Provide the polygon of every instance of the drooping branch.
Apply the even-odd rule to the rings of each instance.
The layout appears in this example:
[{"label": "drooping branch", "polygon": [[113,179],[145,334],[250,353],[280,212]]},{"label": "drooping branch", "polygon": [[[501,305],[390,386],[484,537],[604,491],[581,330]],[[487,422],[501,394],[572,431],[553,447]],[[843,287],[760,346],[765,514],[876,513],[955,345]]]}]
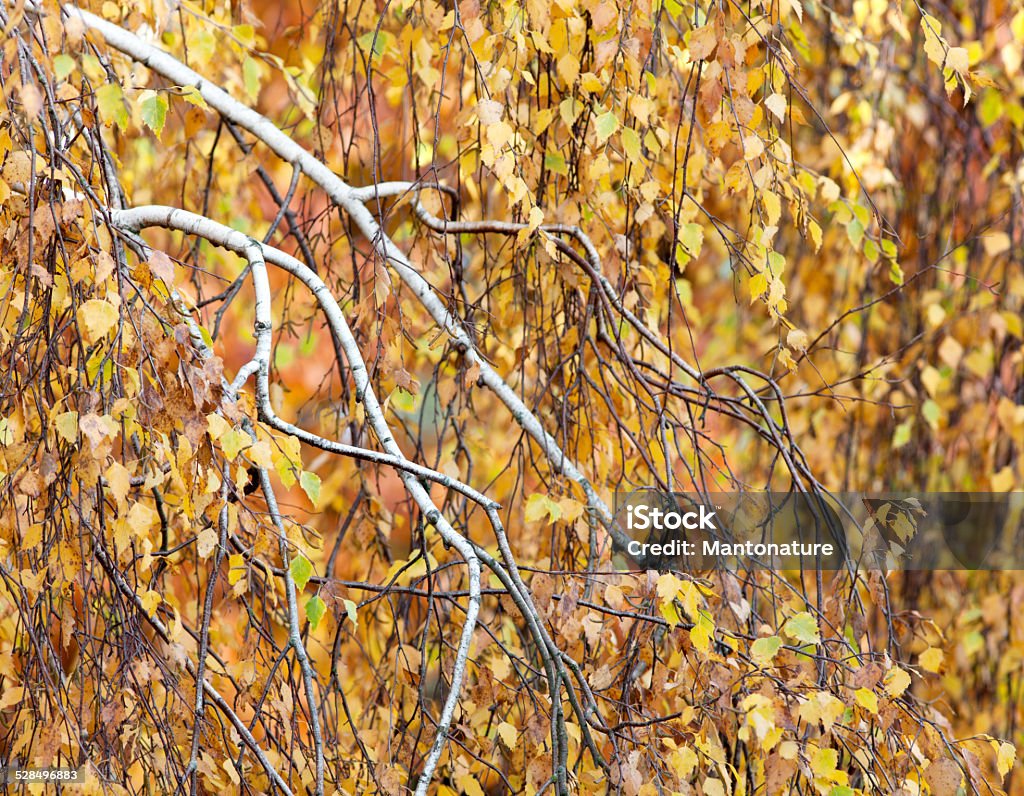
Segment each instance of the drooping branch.
[{"label": "drooping branch", "polygon": [[[261,421],[329,452],[393,466],[402,474],[418,484],[414,476],[427,477],[467,497],[485,511],[499,545],[504,567],[477,545],[471,545],[476,555],[498,576],[523,616],[547,670],[550,693],[557,696],[564,689],[583,730],[584,740],[596,763],[608,767],[590,734],[588,713],[579,702],[564,666],[565,655],[554,643],[542,621],[516,563],[498,512],[500,505],[460,481],[408,461],[396,445],[366,372],[364,361],[342,311],[330,290],[314,272],[291,256],[210,219],[179,209],[161,206],[143,206],[113,213],[112,223],[132,233],[152,225],[193,234],[246,257],[257,295],[256,337],[258,346],[254,357],[239,370],[228,391],[233,395],[251,374],[256,376],[256,396]],[[270,295],[264,263],[275,264],[298,279],[311,291],[327,318],[328,326],[349,359],[349,369],[379,442],[391,451],[386,455],[337,443],[294,426],[278,417],[270,404],[269,373],[272,320],[269,313]],[[563,792],[568,745],[564,718],[557,698],[552,700],[552,742],[558,754],[553,761],[559,794]],[[419,506],[449,544],[471,544],[446,523],[434,504],[416,499]],[[432,750],[419,785],[426,787],[441,752]],[[455,698],[450,712],[446,703],[437,737],[442,737],[453,716]],[[470,564],[470,598],[479,597],[479,576]],[[458,682],[453,675],[452,695],[458,696]]]},{"label": "drooping branch", "polygon": [[[235,390],[243,379],[255,371],[257,379],[257,401],[261,417],[275,427],[295,428],[277,418],[270,405],[269,384],[272,322],[270,314],[271,294],[266,274],[264,251],[272,250],[241,233],[194,214],[168,207],[145,207],[111,213],[115,225],[132,232],[155,225],[187,232],[234,251],[248,260],[256,294],[256,351],[251,363],[242,370],[231,386]],[[427,491],[407,466],[397,470],[406,489],[429,523],[437,529],[446,543],[454,546],[466,562],[469,572],[470,596],[452,675],[452,686],[442,710],[435,738],[417,786],[417,794],[424,795],[446,744],[449,729],[458,703],[480,604],[480,563],[473,545],[453,528],[433,502]],[[276,250],[273,258],[288,262],[292,270],[315,282],[314,294],[325,311],[331,329],[348,359],[349,369],[375,435],[392,459],[401,462],[407,461],[388,427],[383,410],[377,399],[356,341],[339,306],[324,284],[307,267]],[[289,594],[289,613],[291,617],[291,642],[302,662],[305,653],[299,651],[294,586],[293,582]],[[268,479],[263,471],[261,482],[280,534],[284,534]],[[307,674],[307,696],[312,706],[311,675]],[[479,494],[481,505],[488,509],[493,502]],[[318,760],[318,778],[322,778],[322,760]],[[287,572],[287,551],[283,550]]]},{"label": "drooping branch", "polygon": [[[262,419],[275,428],[313,446],[334,454],[391,467],[458,492],[483,508],[501,508],[499,504],[463,482],[394,453],[378,451],[331,440],[289,423],[278,416],[270,403],[268,374],[257,379],[257,396]],[[113,212],[112,223],[124,232],[133,233],[151,225],[181,231],[201,237],[243,256],[253,240],[242,233],[190,212],[166,206],[144,206]],[[304,264],[285,252],[267,245],[259,244],[266,261],[281,268],[301,281],[310,291],[324,310],[333,337],[351,336],[344,314],[323,280]],[[264,358],[269,359],[269,352],[257,351],[256,355],[240,369],[231,385],[233,390],[238,390],[251,375],[257,374]],[[359,355],[357,360],[349,365],[357,384],[358,395],[362,401],[367,391],[360,388],[361,379],[356,374],[367,372],[353,336],[352,348],[345,351],[346,355]]]},{"label": "drooping branch", "polygon": [[296,166],[328,195],[332,202],[346,213],[383,260],[390,265],[415,297],[471,364],[479,367],[479,380],[493,391],[528,435],[535,440],[554,469],[580,487],[592,512],[613,537],[622,545],[629,541],[613,522],[612,512],[577,465],[562,449],[536,416],[479,351],[461,322],[451,313],[404,253],[386,234],[370,211],[363,203],[374,195],[375,187],[355,189],[307,150],[295,142],[266,118],[170,55],[119,26],[70,4],[62,7],[65,14],[79,17],[86,27],[99,33],[109,45],[177,85],[195,87],[205,101],[228,121],[248,131],[284,160]]},{"label": "drooping branch", "polygon": [[[200,679],[197,665],[186,657],[185,667],[189,674],[196,679],[197,689],[201,690],[227,719],[238,734],[243,744],[251,750],[267,774],[271,782],[287,796],[292,796],[292,792],[287,783],[273,765],[248,728],[227,701],[207,679]],[[141,598],[126,580],[114,562],[110,560],[102,545],[96,545],[94,552],[101,567],[120,593],[129,600],[139,613],[164,641],[170,643],[172,637],[168,629],[158,616],[150,614]]]}]

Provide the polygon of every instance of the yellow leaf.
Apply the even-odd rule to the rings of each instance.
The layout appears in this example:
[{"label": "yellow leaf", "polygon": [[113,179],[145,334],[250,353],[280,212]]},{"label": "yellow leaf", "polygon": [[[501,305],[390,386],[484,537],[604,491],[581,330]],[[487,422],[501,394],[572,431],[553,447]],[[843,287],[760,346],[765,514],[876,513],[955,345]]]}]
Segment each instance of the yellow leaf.
[{"label": "yellow leaf", "polygon": [[864,688],[860,688],[855,691],[854,695],[857,703],[873,714],[878,714],[878,699],[876,694],[871,690]]},{"label": "yellow leaf", "polygon": [[576,81],[580,71],[580,63],[577,57],[570,53],[566,53],[557,61],[557,70],[559,75],[565,82],[567,86],[572,87]]},{"label": "yellow leaf", "polygon": [[726,791],[722,780],[714,777],[707,777],[702,784],[702,789],[705,796],[726,796]]},{"label": "yellow leaf", "polygon": [[504,745],[510,750],[515,749],[518,739],[518,731],[513,725],[508,722],[502,721],[497,728],[497,733]]},{"label": "yellow leaf", "polygon": [[1010,249],[1011,243],[1008,233],[1002,232],[996,232],[982,237],[982,243],[986,254],[991,257],[996,256]]},{"label": "yellow leaf", "polygon": [[34,523],[27,528],[24,533],[21,540],[20,549],[25,550],[30,550],[36,547],[42,540],[43,525],[40,523]]},{"label": "yellow leaf", "polygon": [[245,558],[240,554],[235,554],[230,556],[229,562],[228,583],[233,586],[245,576],[246,570]]},{"label": "yellow leaf", "polygon": [[714,632],[714,626],[710,619],[705,612],[699,612],[698,616],[694,624],[689,633],[691,641],[696,649],[705,654],[707,654],[710,650]]},{"label": "yellow leaf", "polygon": [[742,141],[744,158],[749,161],[760,157],[764,151],[764,146],[763,142],[759,136],[755,134],[751,134],[743,137]]},{"label": "yellow leaf", "polygon": [[824,202],[830,204],[838,199],[840,195],[840,187],[835,181],[827,177],[820,177],[819,182],[821,197]]},{"label": "yellow leaf", "polygon": [[749,285],[749,289],[752,303],[765,294],[768,286],[767,277],[766,273],[758,273],[750,278]]},{"label": "yellow leaf", "polygon": [[134,503],[129,510],[126,518],[129,528],[137,534],[140,535],[144,534],[157,523],[159,518],[157,513],[152,509],[141,503]]},{"label": "yellow leaf", "polygon": [[781,215],[781,202],[778,195],[770,191],[765,191],[761,193],[761,199],[769,226],[776,226]]},{"label": "yellow leaf", "polygon": [[687,42],[690,58],[695,61],[706,59],[713,51],[717,44],[717,36],[713,25],[708,25],[692,31],[688,34]]},{"label": "yellow leaf", "polygon": [[554,501],[546,495],[535,493],[528,499],[525,511],[525,519],[529,522],[535,522],[540,520],[546,515],[553,521],[557,521],[561,516],[561,508],[558,503]]},{"label": "yellow leaf", "polygon": [[77,442],[78,424],[79,415],[75,410],[57,415],[54,419],[54,425],[59,435],[67,442],[73,444]]},{"label": "yellow leaf", "polygon": [[845,705],[838,698],[827,692],[819,691],[813,693],[809,699],[801,704],[798,709],[798,716],[809,724],[816,725],[820,722],[826,732],[830,731],[835,722],[845,713]]},{"label": "yellow leaf", "polygon": [[545,108],[538,112],[534,118],[530,126],[534,133],[538,135],[544,131],[550,124],[553,118],[555,112],[553,108]]},{"label": "yellow leaf", "polygon": [[154,590],[149,590],[141,596],[142,605],[148,616],[153,617],[162,599],[160,593]]},{"label": "yellow leaf", "polygon": [[770,663],[778,652],[782,645],[782,640],[777,636],[769,636],[771,637],[760,638],[753,642],[750,649],[751,657],[753,661],[757,666],[764,667]]},{"label": "yellow leaf", "polygon": [[815,252],[820,250],[822,243],[822,231],[820,226],[813,220],[808,222],[808,231],[809,233],[815,248]]},{"label": "yellow leaf", "polygon": [[240,451],[251,444],[251,439],[249,435],[243,431],[238,429],[232,429],[223,435],[220,439],[221,449],[229,461],[233,461]]},{"label": "yellow leaf", "polygon": [[612,111],[608,111],[596,117],[595,122],[595,128],[598,144],[604,144],[607,140],[619,127],[619,121],[616,115]]},{"label": "yellow leaf", "polygon": [[107,483],[107,487],[119,505],[123,504],[130,490],[130,475],[128,470],[116,460],[106,471],[104,475]]},{"label": "yellow leaf", "polygon": [[512,138],[514,134],[512,127],[506,122],[502,121],[495,121],[494,123],[487,125],[485,136],[496,152],[500,151]]},{"label": "yellow leaf", "polygon": [[783,627],[783,632],[802,644],[815,644],[821,641],[817,621],[809,612],[804,611],[796,614],[789,619]]},{"label": "yellow leaf", "polygon": [[268,440],[261,440],[247,449],[246,454],[253,463],[262,468],[268,469],[273,466],[273,456],[271,444]]},{"label": "yellow leaf", "polygon": [[[1003,742],[998,744],[996,751],[997,755],[997,768],[1001,778],[1006,776],[1012,768],[1016,759],[1016,749],[1013,743]],[[996,747],[996,741],[991,742]]]},{"label": "yellow leaf", "polygon": [[943,653],[941,649],[929,647],[919,655],[919,665],[926,671],[934,673],[938,672],[941,666],[943,659]]},{"label": "yellow leaf", "polygon": [[887,692],[891,697],[896,698],[900,697],[907,689],[911,683],[910,675],[904,670],[894,666],[884,677],[884,685]]},{"label": "yellow leaf", "polygon": [[791,329],[787,336],[787,345],[791,348],[797,351],[805,351],[809,342],[809,337],[805,331],[798,329]]},{"label": "yellow leaf", "polygon": [[683,748],[674,752],[670,759],[670,764],[675,771],[676,775],[682,779],[686,779],[695,769],[699,761],[697,754],[691,746],[684,746]]},{"label": "yellow leaf", "polygon": [[82,328],[83,336],[87,343],[91,345],[99,341],[117,324],[119,317],[118,309],[104,299],[92,299],[87,301],[78,309],[77,318],[79,323]]},{"label": "yellow leaf", "polygon": [[[586,72],[581,78],[580,84],[584,91],[593,94],[603,91],[606,87],[606,83],[602,81],[592,72]],[[529,73],[524,72],[524,76]]]},{"label": "yellow leaf", "polygon": [[560,515],[565,522],[572,522],[581,516],[586,508],[584,504],[572,498],[567,497],[558,501],[558,505],[560,510]]},{"label": "yellow leaf", "polygon": [[787,108],[787,102],[784,96],[778,93],[774,93],[764,100],[765,105],[780,121],[784,121]]},{"label": "yellow leaf", "polygon": [[1014,488],[1016,478],[1012,466],[1008,465],[993,475],[990,480],[992,492],[1007,492]]},{"label": "yellow leaf", "polygon": [[486,796],[486,795],[476,778],[470,774],[466,774],[457,778],[457,783],[462,792],[466,796]]},{"label": "yellow leaf", "polygon": [[214,441],[218,440],[226,433],[231,430],[232,426],[224,417],[216,413],[207,414],[208,432],[210,436]]},{"label": "yellow leaf", "polygon": [[942,27],[940,22],[932,16],[924,14],[921,19],[921,27],[925,37],[924,48],[926,54],[931,61],[941,67],[946,57],[946,49],[941,34]]},{"label": "yellow leaf", "polygon": [[219,540],[217,532],[212,525],[208,525],[199,532],[197,539],[196,551],[200,558],[204,559],[208,558],[215,548]]},{"label": "yellow leaf", "polygon": [[831,779],[835,771],[836,773],[838,762],[838,754],[837,750],[828,748],[819,748],[811,755],[810,760],[811,768],[815,775],[827,779]]},{"label": "yellow leaf", "polygon": [[962,47],[951,47],[946,54],[946,67],[951,68],[961,74],[965,74],[968,70],[969,64],[969,57],[967,49]]},{"label": "yellow leaf", "polygon": [[682,585],[682,581],[674,575],[666,573],[659,576],[656,587],[659,598],[664,602],[672,601],[678,593]]},{"label": "yellow leaf", "polygon": [[95,90],[96,101],[101,114],[108,123],[116,123],[122,131],[127,129],[129,118],[127,109],[125,105],[121,86],[116,83],[106,83]]},{"label": "yellow leaf", "polygon": [[694,223],[682,224],[679,230],[679,242],[690,256],[694,258],[698,257],[701,251],[703,244],[704,233],[701,225]]},{"label": "yellow leaf", "polygon": [[20,686],[11,686],[7,685],[0,696],[0,711],[20,702],[24,697],[24,687]]}]

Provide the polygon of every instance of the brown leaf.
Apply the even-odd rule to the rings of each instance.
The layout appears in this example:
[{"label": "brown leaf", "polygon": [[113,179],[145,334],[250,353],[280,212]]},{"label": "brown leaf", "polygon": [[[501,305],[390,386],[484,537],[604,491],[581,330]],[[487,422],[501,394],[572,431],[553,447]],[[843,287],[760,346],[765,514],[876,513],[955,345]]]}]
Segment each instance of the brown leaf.
[{"label": "brown leaf", "polygon": [[924,772],[924,776],[934,796],[956,796],[963,777],[963,773],[959,764],[950,758],[944,758],[931,763]]}]

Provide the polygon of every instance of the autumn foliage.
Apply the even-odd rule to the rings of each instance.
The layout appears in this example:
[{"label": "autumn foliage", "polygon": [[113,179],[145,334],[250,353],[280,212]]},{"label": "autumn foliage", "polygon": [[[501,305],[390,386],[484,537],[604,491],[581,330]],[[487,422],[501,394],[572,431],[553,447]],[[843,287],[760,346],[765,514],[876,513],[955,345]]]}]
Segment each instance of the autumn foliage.
[{"label": "autumn foliage", "polygon": [[1024,9],[1016,2],[564,0],[328,0],[311,4],[2,1],[0,9],[0,767],[79,769],[83,793],[680,794],[1024,794],[1024,579],[1017,572],[623,572],[613,564],[616,491],[1018,490],[1024,480]]}]

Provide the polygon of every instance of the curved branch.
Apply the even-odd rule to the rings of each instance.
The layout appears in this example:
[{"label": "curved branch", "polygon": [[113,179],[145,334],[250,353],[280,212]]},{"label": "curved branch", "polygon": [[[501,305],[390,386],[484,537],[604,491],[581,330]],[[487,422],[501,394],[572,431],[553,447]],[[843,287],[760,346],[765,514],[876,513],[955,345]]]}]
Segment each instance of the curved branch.
[{"label": "curved branch", "polygon": [[[150,206],[112,213],[112,220],[117,225],[131,231],[156,225],[197,235],[244,256],[249,261],[257,298],[255,330],[258,345],[254,358],[257,381],[257,396],[260,415],[273,425],[274,414],[269,399],[269,378],[271,343],[270,290],[265,271],[265,252],[271,249],[237,231],[206,218],[173,208]],[[480,590],[481,576],[479,559],[472,544],[451,526],[434,504],[427,491],[407,467],[398,471],[407,491],[419,507],[427,521],[438,530],[445,542],[455,547],[466,563],[469,571],[470,596],[452,675],[452,685],[438,721],[437,731],[416,788],[416,796],[424,796],[446,744],[449,731],[459,699],[481,600]],[[340,307],[325,285],[304,266],[293,258],[288,258],[295,269],[318,284],[314,294],[327,316],[331,328],[347,358],[357,391],[363,402],[370,425],[383,448],[397,461],[407,461],[391,433],[373,389],[360,351]],[[270,505],[273,496],[266,473],[261,473],[261,482]],[[276,503],[270,508],[283,535]],[[294,587],[289,600],[290,615],[294,600]],[[247,375],[254,370],[250,365],[241,371]],[[292,641],[294,646],[296,632],[293,622]],[[318,776],[322,776],[321,764],[318,759]],[[311,697],[311,687],[307,683],[307,696]]]},{"label": "curved branch", "polygon": [[[576,482],[584,493],[589,506],[617,542],[629,542],[624,533],[614,526],[612,512],[587,478],[523,401],[478,351],[462,323],[451,313],[404,253],[386,234],[363,202],[376,195],[382,195],[380,186],[355,189],[310,152],[295,142],[265,117],[237,100],[165,51],[151,45],[121,27],[68,3],[62,7],[64,13],[79,17],[86,27],[99,33],[109,45],[176,84],[195,87],[205,101],[226,119],[251,133],[282,159],[296,166],[325,192],[340,209],[344,210],[381,257],[390,265],[434,320],[451,338],[470,363],[479,366],[479,379],[495,393],[526,433],[535,440],[554,469],[569,480]],[[387,191],[397,190],[396,184],[384,184]]]}]

